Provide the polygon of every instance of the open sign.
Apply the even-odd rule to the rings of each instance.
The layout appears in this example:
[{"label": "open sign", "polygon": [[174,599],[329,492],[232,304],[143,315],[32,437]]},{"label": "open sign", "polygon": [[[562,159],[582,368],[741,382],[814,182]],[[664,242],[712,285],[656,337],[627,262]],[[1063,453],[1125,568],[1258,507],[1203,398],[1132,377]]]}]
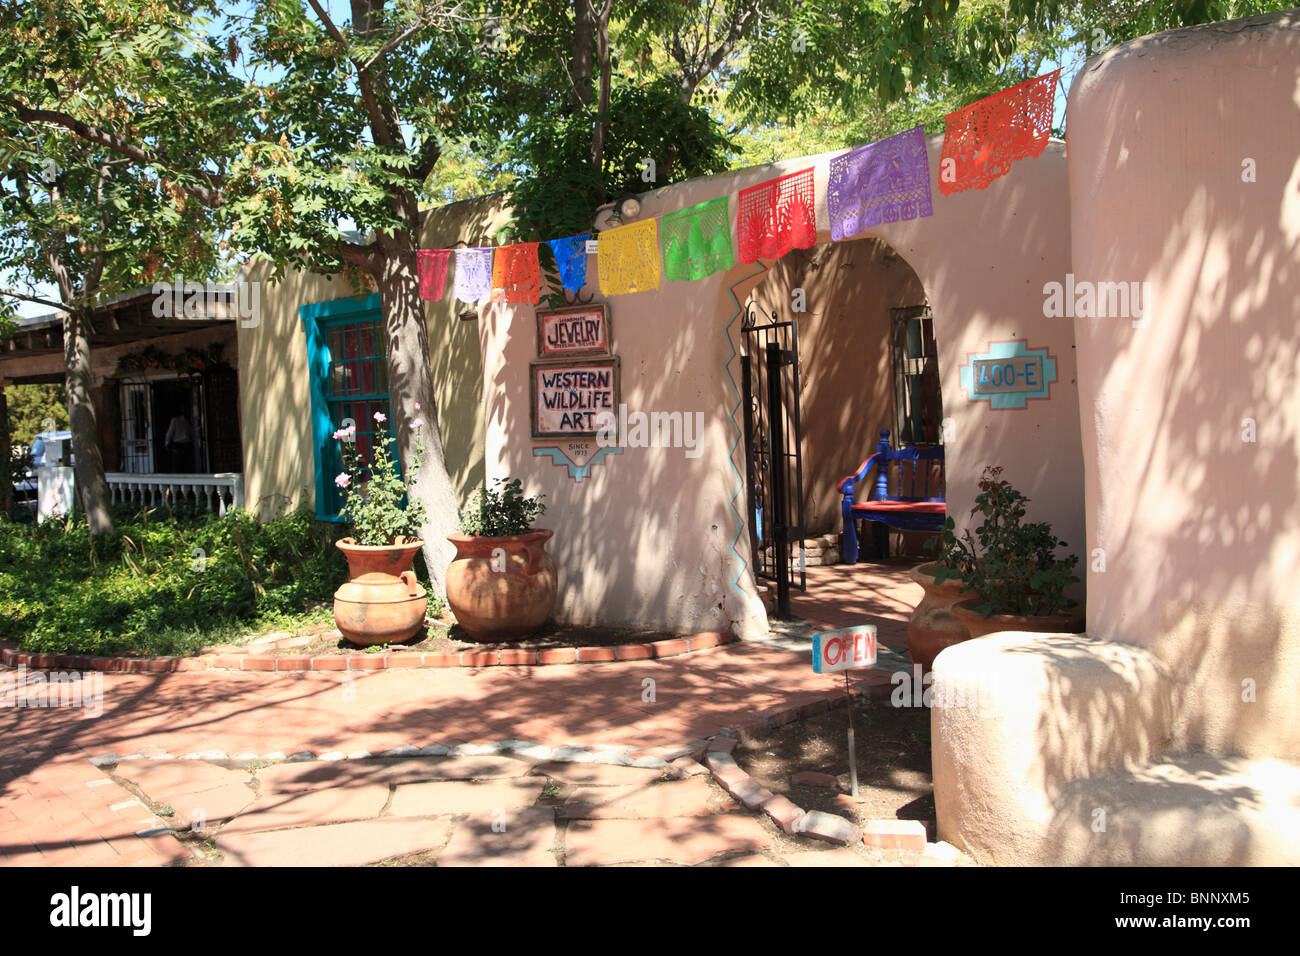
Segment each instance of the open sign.
[{"label": "open sign", "polygon": [[860,625],[852,627],[818,633],[813,636],[813,665],[815,673],[831,673],[854,668],[875,665],[877,657],[877,629],[875,625]]}]

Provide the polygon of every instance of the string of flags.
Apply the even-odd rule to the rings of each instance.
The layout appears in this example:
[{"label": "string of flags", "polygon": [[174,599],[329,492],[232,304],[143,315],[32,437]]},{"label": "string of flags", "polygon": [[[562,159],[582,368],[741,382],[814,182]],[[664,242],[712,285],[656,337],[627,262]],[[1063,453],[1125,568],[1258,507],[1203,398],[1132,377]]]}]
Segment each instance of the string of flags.
[{"label": "string of flags", "polygon": [[[729,197],[723,196],[678,211],[601,231],[596,238],[598,285],[604,297],[657,289],[662,281],[692,281],[762,258],[776,259],[794,248],[810,248],[816,240],[816,185],[812,166],[741,190],[737,196],[736,245],[733,254]],[[985,187],[1007,173],[1016,160],[1041,155],[1050,135],[1059,68],[961,108],[946,116],[938,189],[945,195]],[[826,194],[832,241],[844,241],[878,225],[929,217],[933,212],[929,163],[923,126],[918,126],[831,159]],[[419,250],[417,260],[420,298],[436,302],[445,296],[448,271],[453,271],[453,297],[469,304],[483,300],[537,304],[542,290],[538,241],[497,246]],[[586,286],[591,233],[549,240],[563,290],[574,294]]]}]

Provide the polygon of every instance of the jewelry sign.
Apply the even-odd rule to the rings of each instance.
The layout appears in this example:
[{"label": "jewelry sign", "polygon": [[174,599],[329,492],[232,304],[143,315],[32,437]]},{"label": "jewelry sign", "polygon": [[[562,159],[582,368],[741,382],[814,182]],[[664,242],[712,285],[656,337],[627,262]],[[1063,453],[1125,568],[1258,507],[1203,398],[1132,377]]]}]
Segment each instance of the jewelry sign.
[{"label": "jewelry sign", "polygon": [[619,358],[613,357],[563,362],[530,362],[532,438],[570,438],[593,437],[597,431],[599,415],[616,415],[619,404]]},{"label": "jewelry sign", "polygon": [[606,354],[610,353],[608,312],[603,302],[593,305],[568,308],[552,311],[545,311],[537,313],[539,355],[543,358],[555,358],[579,355]]}]

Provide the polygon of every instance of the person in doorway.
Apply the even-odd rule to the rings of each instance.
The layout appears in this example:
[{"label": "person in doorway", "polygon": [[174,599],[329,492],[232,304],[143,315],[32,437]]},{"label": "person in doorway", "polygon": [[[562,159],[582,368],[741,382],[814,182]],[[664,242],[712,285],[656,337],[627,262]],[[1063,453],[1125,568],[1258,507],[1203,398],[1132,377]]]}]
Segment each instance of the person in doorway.
[{"label": "person in doorway", "polygon": [[171,419],[164,440],[164,446],[170,453],[172,473],[186,473],[193,467],[193,435],[191,426],[184,413],[179,413]]}]

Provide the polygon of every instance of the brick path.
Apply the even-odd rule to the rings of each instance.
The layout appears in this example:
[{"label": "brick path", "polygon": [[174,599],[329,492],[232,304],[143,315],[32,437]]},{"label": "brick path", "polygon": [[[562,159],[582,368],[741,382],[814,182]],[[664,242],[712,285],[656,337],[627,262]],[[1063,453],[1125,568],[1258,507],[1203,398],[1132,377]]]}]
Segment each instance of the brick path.
[{"label": "brick path", "polygon": [[[555,746],[621,747],[636,755],[676,748],[753,720],[754,715],[811,703],[840,686],[836,678],[812,674],[806,656],[751,642],[666,660],[577,666],[392,671],[342,674],[179,673],[162,675],[103,675],[103,713],[95,718],[73,709],[0,708],[0,864],[158,864],[187,859],[190,853],[107,769],[185,824],[197,812],[209,827],[226,818],[227,857],[267,862],[309,852],[307,832],[273,827],[331,828],[339,858],[320,862],[359,862],[380,847],[383,859],[437,849],[442,862],[469,862],[495,845],[495,858],[556,859],[556,825],[568,833],[570,862],[613,862],[602,849],[637,843],[680,848],[660,859],[683,862],[722,840],[740,851],[762,850],[754,818],[711,804],[703,814],[699,783],[663,781],[650,793],[621,792],[610,798],[561,776],[525,779],[533,761],[505,757],[524,770],[510,784],[460,773],[460,779],[358,780],[346,776],[374,761],[301,764],[330,785],[269,802],[265,777],[252,790],[249,773],[195,760],[172,763],[162,757],[274,761],[303,752],[336,759],[391,750],[512,740]],[[898,644],[899,625],[920,593],[896,567],[840,569],[857,590],[872,585],[881,596],[869,619],[881,625],[881,644]],[[806,596],[795,612],[831,625],[844,596],[827,587],[824,604]],[[482,815],[489,805],[522,821],[498,833]],[[538,805],[539,784],[573,799],[572,804]],[[660,772],[609,767],[658,780]],[[834,567],[811,570],[834,581]]]}]

